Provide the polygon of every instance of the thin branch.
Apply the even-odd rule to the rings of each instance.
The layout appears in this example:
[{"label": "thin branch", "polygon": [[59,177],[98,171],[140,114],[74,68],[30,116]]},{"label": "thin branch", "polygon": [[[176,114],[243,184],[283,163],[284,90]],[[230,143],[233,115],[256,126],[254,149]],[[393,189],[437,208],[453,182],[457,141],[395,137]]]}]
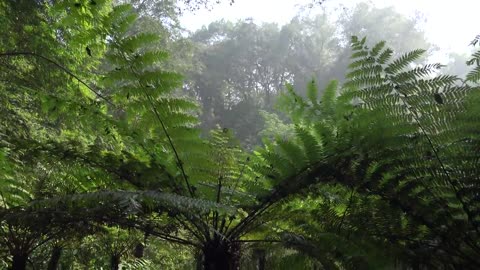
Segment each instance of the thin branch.
[{"label": "thin branch", "polygon": [[221,197],[222,181],[222,176],[219,176],[218,179],[217,193],[216,198],[216,202],[219,203],[220,203]]},{"label": "thin branch", "polygon": [[[156,108],[155,103],[152,97],[148,93],[146,90],[146,85],[142,84],[139,79],[139,83],[149,103],[156,118],[160,124],[162,129],[165,134],[170,145],[174,153],[175,158],[177,162],[177,166],[178,166],[180,170],[185,182],[190,195],[193,199],[194,193],[188,180],[188,177],[183,166],[183,162],[180,158],[172,139],[166,128],[165,124]],[[138,77],[140,76],[130,64],[130,71]],[[125,60],[128,60],[126,56],[123,53],[122,55]]]},{"label": "thin branch", "polygon": [[250,232],[248,231],[253,231],[259,228],[272,221],[273,220],[262,220],[261,222],[257,222],[257,224],[255,224],[249,228],[247,229],[249,230],[244,230],[243,232],[239,233],[237,238],[240,238],[244,236]]},{"label": "thin branch", "polygon": [[177,220],[185,229],[189,231],[200,241],[206,240],[202,237],[200,236],[202,235],[197,233],[199,232],[195,232],[194,229],[187,225],[187,223],[183,221],[179,218],[175,216],[175,220]]},{"label": "thin branch", "polygon": [[[221,197],[222,181],[222,177],[221,174],[218,178],[217,192],[216,197],[216,202],[219,203],[220,203]],[[218,227],[219,215],[218,211],[214,211],[213,218],[213,226],[216,230],[220,229]]]},{"label": "thin branch", "polygon": [[0,53],[0,57],[5,57],[26,56],[30,56],[42,59],[52,64],[66,73],[70,76],[74,78],[80,83],[86,87],[91,91],[98,97],[102,99],[109,104],[113,106],[115,106],[110,100],[101,94],[90,86],[84,81],[68,69],[57,62],[49,58],[39,54],[32,52],[3,52],[5,53]]},{"label": "thin branch", "polygon": [[195,246],[195,247],[199,247],[199,245],[198,244],[188,240],[177,237],[172,235],[166,234],[156,231],[150,231],[150,234],[158,237],[165,240],[178,243],[181,244]]},{"label": "thin branch", "polygon": [[188,180],[188,177],[186,173],[183,165],[183,161],[180,158],[172,139],[168,132],[166,127],[164,123],[159,114],[159,113],[154,104],[151,96],[147,93],[145,93],[154,113],[162,128],[174,153],[177,163],[178,166],[181,172],[191,197],[195,197],[194,193]]},{"label": "thin branch", "polygon": [[319,162],[314,169],[307,168],[302,172],[282,180],[280,185],[276,186],[274,191],[262,202],[258,205],[255,206],[253,210],[249,213],[247,217],[234,227],[227,236],[231,237],[231,236],[241,233],[239,231],[245,228],[245,224],[252,222],[256,217],[262,214],[270,207],[283,199],[288,195],[294,194],[295,192],[288,193],[287,191],[293,186],[290,186],[296,184],[298,185],[293,187],[301,190],[304,179],[309,179],[320,174],[324,171],[328,172],[328,168],[324,167],[325,163]]},{"label": "thin branch", "polygon": [[[445,175],[447,181],[452,188],[454,192],[456,198],[461,204],[463,209],[467,215],[468,220],[478,234],[480,234],[480,231],[477,225],[475,225],[473,215],[466,203],[459,194],[457,186],[454,182],[447,170],[445,165],[440,157],[439,153],[432,140],[428,134],[426,130],[421,123],[417,113],[411,105],[409,109],[411,112],[411,114],[414,118],[421,131],[426,138],[433,153],[436,159],[439,164],[441,169]],[[409,104],[407,100],[405,95],[399,91],[396,91],[400,94],[399,96],[404,104]]]},{"label": "thin branch", "polygon": [[253,222],[267,210],[272,206],[279,201],[272,201],[267,204],[266,204],[261,208],[258,209],[250,214],[237,225],[232,230],[227,236],[231,238],[234,238],[239,235],[242,234],[242,231],[247,231],[247,227]]},{"label": "thin branch", "polygon": [[259,239],[253,239],[251,240],[235,240],[231,242],[248,243],[260,242],[267,243],[280,243],[284,241],[279,240],[275,240]]},{"label": "thin branch", "polygon": [[[169,241],[175,242],[180,244],[189,245],[197,247],[201,247],[198,244],[188,240],[182,238],[158,231],[153,230],[149,230],[148,233],[151,235],[156,236],[162,239]],[[122,225],[128,227],[136,229],[143,231],[146,229],[139,224],[132,221],[128,221],[116,220],[115,223],[122,226]]]},{"label": "thin branch", "polygon": [[231,193],[228,197],[228,203],[230,203],[233,196],[239,184],[241,178],[243,177],[246,166],[248,161],[250,160],[248,156],[246,160],[246,161],[243,165],[239,175],[235,182],[235,184]]},{"label": "thin branch", "polygon": [[[248,156],[247,159],[242,168],[240,174],[237,179],[236,178],[235,184],[231,192],[228,196],[228,204],[232,203],[231,202],[231,200],[237,188],[241,178],[243,177],[245,168],[247,163],[249,160]],[[223,233],[225,235],[233,220],[231,218],[227,226],[226,223],[226,215],[223,215],[222,220],[222,222],[220,226],[219,231]]]},{"label": "thin branch", "polygon": [[353,187],[348,201],[348,202],[347,206],[344,211],[342,215],[342,217],[337,229],[337,232],[340,232],[341,228],[342,227],[347,213],[351,206],[353,202],[353,196],[355,192],[355,190]]}]

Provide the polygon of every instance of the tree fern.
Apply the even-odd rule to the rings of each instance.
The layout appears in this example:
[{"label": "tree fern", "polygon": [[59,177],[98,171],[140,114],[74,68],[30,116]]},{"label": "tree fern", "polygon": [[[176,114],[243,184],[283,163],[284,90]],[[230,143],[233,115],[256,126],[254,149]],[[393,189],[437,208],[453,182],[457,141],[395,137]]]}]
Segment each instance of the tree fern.
[{"label": "tree fern", "polygon": [[[471,57],[467,62],[468,67],[469,66],[473,66],[473,70],[468,73],[466,77],[466,80],[471,82],[476,83],[480,80],[480,67],[479,69],[480,63],[480,51],[476,51],[478,52],[473,53]],[[477,46],[479,40],[479,36],[476,36],[474,40],[470,43],[470,45],[475,46]]]},{"label": "tree fern", "polygon": [[[422,225],[429,229],[423,234],[417,233],[408,248],[415,248],[416,244],[421,245],[426,241],[439,241],[436,246],[441,249],[446,246],[455,246],[455,251],[443,251],[455,253],[452,265],[462,265],[473,260],[469,254],[476,251],[477,223],[473,198],[465,195],[466,190],[476,190],[475,185],[471,180],[477,177],[466,172],[473,172],[476,162],[470,158],[474,153],[468,144],[472,143],[473,134],[465,131],[475,129],[472,120],[460,120],[467,116],[473,117],[473,111],[466,113],[470,98],[475,96],[474,89],[466,85],[459,86],[459,78],[447,75],[436,76],[437,70],[443,66],[436,64],[430,64],[418,67],[412,64],[425,51],[417,50],[392,60],[392,50],[385,47],[384,41],[369,49],[365,45],[365,39],[352,38],[353,55],[349,73],[339,96],[332,102],[335,114],[313,114],[314,106],[298,101],[299,97],[294,94],[286,94],[290,98],[283,101],[294,122],[301,123],[307,132],[315,132],[317,139],[315,143],[323,149],[324,154],[313,158],[313,164],[331,164],[335,167],[329,174],[304,175],[322,181],[335,181],[350,185],[359,185],[360,191],[379,196],[382,200],[406,213],[405,218],[397,214],[397,219],[407,220],[417,231]],[[435,256],[430,254],[428,263],[437,263]],[[445,238],[446,233],[455,237]]]},{"label": "tree fern", "polygon": [[[443,204],[438,213],[438,218],[443,218],[448,214],[459,226],[459,222],[467,222],[472,230],[476,231],[476,225],[472,224],[473,215],[466,204],[466,200],[458,193],[458,189],[461,185],[462,177],[453,177],[454,170],[463,170],[462,166],[453,169],[448,156],[459,152],[446,150],[443,146],[451,143],[459,135],[457,131],[463,124],[455,119],[462,113],[463,103],[470,90],[464,87],[459,87],[454,84],[459,79],[452,76],[441,76],[433,78],[421,78],[432,74],[440,65],[429,65],[409,71],[401,72],[402,68],[408,67],[408,62],[420,56],[420,51],[415,51],[394,61],[385,68],[386,85],[381,87],[386,89],[390,88],[392,92],[385,96],[385,92],[380,92],[359,90],[365,107],[378,113],[384,113],[390,118],[394,118],[398,131],[398,136],[416,138],[414,149],[408,146],[414,142],[409,139],[402,144],[396,139],[398,153],[392,163],[401,164],[400,171],[394,174],[401,175],[404,179],[396,183],[401,201],[412,200],[410,193],[417,198],[417,208],[424,207],[431,209],[435,206],[430,203]],[[444,92],[456,93],[448,95],[449,99],[445,98]],[[425,153],[429,153],[430,157],[425,160]],[[429,197],[433,201],[424,200],[425,196]],[[416,210],[421,212],[424,216],[427,211]],[[387,99],[392,95],[399,98]],[[412,180],[407,180],[411,174]],[[470,236],[465,236],[467,242]],[[378,76],[384,76],[381,72]],[[463,221],[458,220],[459,216]],[[395,129],[395,125],[390,128]],[[457,155],[455,159],[460,159]],[[383,98],[384,102],[380,102]]]},{"label": "tree fern", "polygon": [[[216,269],[236,269],[244,243],[264,241],[268,231],[279,241],[298,251],[288,250],[284,260],[298,266],[299,261],[326,268],[350,269],[391,267],[391,261],[376,259],[373,254],[385,248],[385,253],[414,267],[421,261],[422,267],[478,268],[479,234],[478,183],[478,109],[477,68],[463,81],[454,76],[437,74],[440,64],[416,65],[425,50],[416,50],[391,60],[393,53],[383,41],[368,49],[365,39],[352,38],[352,61],[346,82],[340,87],[335,80],[328,84],[321,98],[315,81],[308,83],[306,99],[297,94],[290,84],[280,99],[280,104],[292,120],[286,136],[276,136],[250,154],[244,151],[228,129],[218,128],[202,139],[198,129],[197,104],[177,91],[182,85],[182,77],[166,69],[164,63],[168,53],[160,49],[158,37],[151,33],[133,31],[130,26],[137,16],[126,6],[110,7],[106,1],[99,1],[96,9],[85,1],[73,4],[67,1],[46,4],[47,9],[33,15],[48,15],[60,22],[52,32],[46,31],[37,48],[50,48],[41,54],[32,51],[0,52],[4,73],[0,87],[0,161],[2,182],[0,186],[0,226],[2,242],[7,244],[11,256],[25,261],[33,250],[51,240],[62,240],[63,227],[98,229],[114,226],[138,230],[168,241],[191,246],[204,255],[204,266]],[[288,200],[307,193],[318,197],[309,209],[305,204],[290,210],[289,224],[295,227],[281,237],[277,233],[284,217],[276,215],[275,208],[290,207]],[[475,53],[469,63],[478,66],[479,54]],[[340,188],[325,183],[341,184]]]}]

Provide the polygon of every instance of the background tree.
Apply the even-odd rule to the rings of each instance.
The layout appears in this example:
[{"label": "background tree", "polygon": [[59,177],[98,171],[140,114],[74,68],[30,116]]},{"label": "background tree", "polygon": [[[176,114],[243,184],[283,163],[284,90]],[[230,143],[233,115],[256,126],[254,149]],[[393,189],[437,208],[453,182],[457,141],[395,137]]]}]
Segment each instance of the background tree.
[{"label": "background tree", "polygon": [[321,90],[331,78],[342,79],[347,71],[348,59],[351,52],[348,44],[351,35],[367,32],[376,40],[390,40],[399,53],[420,47],[431,48],[423,33],[417,26],[421,17],[409,18],[396,12],[392,7],[379,9],[367,4],[360,4],[353,8],[343,10],[336,22],[325,12],[314,16],[299,14],[283,27],[273,24],[257,24],[252,20],[245,20],[236,22],[218,21],[193,33],[190,38],[196,47],[194,69],[187,71],[188,82],[186,90],[198,98],[204,108],[201,118],[203,130],[208,130],[218,125],[232,128],[239,139],[249,148],[260,143],[260,131],[265,127],[258,109],[273,112],[274,101],[286,83],[292,83],[304,97],[304,86],[314,77]]}]

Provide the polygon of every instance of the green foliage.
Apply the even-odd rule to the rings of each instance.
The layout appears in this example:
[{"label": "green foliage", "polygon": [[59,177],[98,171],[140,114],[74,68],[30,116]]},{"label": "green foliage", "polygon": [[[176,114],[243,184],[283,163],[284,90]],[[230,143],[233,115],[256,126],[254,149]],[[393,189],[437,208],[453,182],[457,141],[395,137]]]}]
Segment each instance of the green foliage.
[{"label": "green foliage", "polygon": [[271,140],[278,136],[286,139],[293,135],[293,129],[294,129],[293,125],[284,123],[277,113],[270,113],[266,111],[260,111],[260,113],[263,118],[265,122],[265,128],[259,133],[263,138],[267,138]]},{"label": "green foliage", "polygon": [[[298,269],[320,267],[328,269],[392,269],[398,261],[412,268],[478,269],[479,231],[478,187],[479,103],[477,67],[464,80],[452,75],[439,75],[440,64],[417,65],[427,51],[415,50],[401,55],[386,47],[386,42],[370,45],[365,38],[351,40],[352,57],[345,83],[319,81],[320,74],[335,74],[335,61],[350,50],[331,50],[340,40],[324,15],[311,19],[299,17],[283,28],[267,24],[258,26],[250,22],[216,23],[194,34],[202,65],[187,83],[174,70],[190,69],[192,63],[168,63],[170,41],[162,40],[158,33],[168,28],[152,31],[159,22],[143,13],[140,21],[130,6],[98,1],[0,1],[0,22],[9,35],[0,41],[0,252],[2,266],[21,269],[20,263],[32,260],[42,267],[60,264],[62,268],[102,268],[120,265],[125,269],[189,269],[193,265],[216,269],[237,269],[241,254],[250,254],[252,260],[270,259],[269,266],[276,269]],[[244,150],[231,129],[221,125],[202,138],[198,118],[199,105],[179,89],[194,91],[208,113],[208,127],[217,125],[216,113],[230,112],[229,121],[240,114],[249,120],[263,114],[266,125],[264,145],[251,153]],[[349,33],[365,13],[372,11],[377,21],[389,21],[395,14],[361,5],[343,23],[342,34]],[[288,83],[278,103],[290,118],[286,125],[276,114],[255,111],[259,106],[268,109],[282,84]],[[306,81],[305,69],[315,69],[314,78],[307,85],[301,94],[294,89]],[[137,10],[152,8],[153,1],[134,2]],[[480,54],[474,53],[468,64],[478,66]],[[257,131],[254,127],[239,138],[248,140]],[[402,21],[396,28],[411,26],[411,21]],[[179,252],[177,244],[189,247]],[[277,253],[264,251],[272,246]]]},{"label": "green foliage", "polygon": [[[160,64],[167,55],[150,44],[159,40],[157,36],[144,33],[131,35],[128,31],[136,17],[128,6],[117,6],[112,9],[110,1],[103,1],[75,3],[61,1],[32,9],[34,13],[60,23],[49,28],[38,28],[45,32],[23,52],[4,52],[4,44],[0,47],[2,64],[18,68],[2,75],[0,98],[2,102],[1,135],[2,163],[1,206],[1,241],[6,245],[11,256],[18,254],[28,258],[36,249],[53,239],[60,240],[73,233],[61,227],[79,228],[114,223],[122,226],[146,228],[144,222],[154,222],[159,230],[167,217],[155,217],[167,211],[174,217],[178,212],[204,206],[210,211],[209,203],[199,200],[189,203],[189,198],[157,190],[161,188],[181,194],[190,187],[187,178],[181,173],[183,160],[195,150],[202,148],[198,133],[193,127],[197,122],[193,112],[197,107],[194,103],[177,95],[174,90],[181,85],[181,76],[161,69]],[[132,222],[134,215],[152,217]],[[13,7],[16,3],[7,6],[21,13],[26,10]],[[44,46],[48,49],[39,54],[33,52]],[[99,65],[104,56],[109,64]],[[170,233],[161,231],[152,233],[163,235]],[[13,18],[9,23],[14,27],[16,22]],[[222,206],[216,210],[223,214]]]},{"label": "green foliage", "polygon": [[[471,58],[467,61],[467,65],[470,66],[474,66],[473,70],[472,70],[467,74],[466,79],[467,80],[471,82],[476,83],[480,80],[480,51],[476,51],[476,52],[472,54]],[[477,36],[471,43],[472,46],[476,46],[478,44],[480,36]]]},{"label": "green foliage", "polygon": [[342,83],[348,64],[348,58],[351,53],[348,43],[351,35],[368,30],[368,35],[376,40],[385,39],[402,52],[417,48],[426,48],[431,45],[426,41],[423,32],[416,28],[416,18],[408,18],[390,8],[378,8],[366,3],[362,3],[351,9],[344,9],[339,19],[325,12],[313,16],[305,12],[301,12],[290,21],[282,26],[269,23],[259,24],[247,19],[238,22],[218,21],[202,28],[191,35],[194,57],[192,61],[193,68],[185,70],[188,83],[184,88],[195,96],[202,105],[201,126],[206,133],[217,125],[230,128],[245,146],[250,149],[261,143],[259,130],[266,129],[257,110],[272,112],[275,100],[287,84],[292,85],[300,96],[306,97],[312,94],[312,87],[305,87],[313,78],[321,93],[331,79],[337,79]]},{"label": "green foliage", "polygon": [[[308,151],[320,147],[323,155],[309,155],[314,163],[328,163],[335,168],[327,174],[323,172],[310,176],[322,181],[334,181],[357,187],[361,194],[377,196],[381,203],[394,208],[387,211],[403,211],[388,218],[409,226],[393,230],[386,228],[379,231],[387,239],[400,232],[399,239],[409,239],[402,243],[402,248],[417,255],[409,258],[413,264],[417,259],[426,265],[450,264],[454,267],[473,267],[471,254],[475,254],[478,225],[475,199],[465,190],[476,191],[476,161],[472,157],[477,136],[470,133],[478,127],[472,122],[477,116],[470,108],[471,100],[477,96],[476,88],[456,83],[461,79],[448,75],[435,75],[442,66],[438,64],[416,66],[411,63],[419,59],[424,51],[416,50],[392,60],[392,50],[386,48],[383,41],[370,49],[366,46],[366,39],[352,37],[352,61],[347,79],[339,95],[333,103],[334,113],[314,115],[316,104],[302,99],[291,90],[287,92],[283,102],[293,121],[305,129],[292,140],[307,142],[308,148],[303,148],[303,154],[308,155]],[[448,261],[438,260],[437,252],[451,254]],[[319,131],[317,141],[305,139],[307,134],[314,134]],[[428,240],[435,243],[432,247],[420,250]],[[299,157],[297,151],[290,150],[290,155]],[[380,224],[374,219],[374,227],[378,228]],[[302,166],[308,170],[308,163]],[[368,212],[377,211],[369,208]],[[326,106],[332,108],[328,101]]]},{"label": "green foliage", "polygon": [[[360,114],[356,121],[370,127],[368,130],[354,129],[358,137],[363,133],[370,143],[376,143],[374,151],[364,147],[374,147],[365,140],[359,141],[358,148],[369,158],[364,161],[374,165],[371,179],[363,180],[372,191],[406,212],[411,219],[429,228],[429,238],[442,237],[446,234],[457,235],[453,238],[446,237],[442,240],[441,247],[449,246],[450,241],[460,246],[455,251],[467,256],[472,251],[464,246],[476,234],[477,226],[473,212],[474,206],[469,198],[458,192],[466,185],[472,187],[470,183],[471,176],[464,174],[472,169],[468,156],[468,143],[460,145],[456,142],[463,140],[466,133],[462,132],[467,122],[460,120],[464,112],[465,101],[474,89],[466,86],[456,86],[457,77],[445,75],[430,77],[441,65],[429,65],[404,71],[410,62],[420,57],[421,51],[413,51],[393,61],[372,74],[367,74],[368,67],[377,64],[379,59],[373,59],[369,65],[359,67],[351,72],[356,72],[346,84],[352,90],[351,95],[361,101]],[[358,41],[354,39],[352,43],[355,51],[362,51]],[[464,258],[449,263],[466,263]],[[378,140],[371,140],[378,133]],[[466,236],[465,231],[473,233]],[[465,162],[458,163],[458,159]]]},{"label": "green foliage", "polygon": [[[24,130],[8,130],[12,125],[3,126],[8,132],[23,132],[25,136],[10,136],[4,144],[13,154],[8,158],[18,164],[17,174],[38,183],[33,192],[14,208],[2,209],[3,228],[14,238],[5,238],[6,243],[18,237],[29,241],[35,239],[43,244],[63,226],[81,226],[84,220],[92,228],[115,224],[124,227],[138,229],[165,240],[200,248],[210,245],[234,242],[256,227],[258,210],[264,211],[271,205],[264,202],[263,197],[273,193],[272,203],[286,196],[277,197],[272,184],[264,181],[263,175],[253,169],[264,163],[262,158],[244,153],[227,128],[213,131],[209,140],[201,140],[197,129],[196,104],[175,91],[182,86],[181,75],[165,70],[163,63],[168,55],[158,48],[158,35],[151,33],[131,31],[130,27],[135,20],[135,15],[127,6],[116,6],[102,21],[105,25],[99,38],[105,40],[106,49],[102,66],[96,66],[98,61],[89,66],[79,62],[68,68],[47,57],[34,54],[9,56],[28,56],[37,57],[59,68],[58,73],[60,79],[65,72],[83,85],[45,94],[28,91],[23,94],[33,101],[21,107],[10,106],[21,114],[26,124]],[[84,25],[86,37],[76,39],[65,38],[74,46],[82,47],[89,38],[91,25],[80,18],[78,24],[67,16],[65,25],[75,28],[70,32],[80,34],[76,27]],[[76,16],[93,16],[82,4],[71,7],[62,2],[53,8],[55,16],[63,18],[62,8],[71,8],[79,12]],[[93,86],[73,73],[81,70],[95,69],[98,75],[89,77],[97,84]],[[30,246],[11,247],[9,251],[12,256],[20,250],[22,256],[29,257],[34,249]],[[85,50],[88,59],[95,56],[95,47],[88,45]],[[45,179],[37,179],[39,169],[44,171]],[[52,82],[60,87],[63,82],[56,77]],[[7,94],[5,98],[10,105],[13,94]],[[42,230],[36,230],[34,224],[42,224]],[[37,158],[44,163],[32,166]],[[62,240],[67,235],[58,235],[55,240]],[[11,122],[17,118],[5,118]],[[14,184],[19,188],[21,181]]]}]

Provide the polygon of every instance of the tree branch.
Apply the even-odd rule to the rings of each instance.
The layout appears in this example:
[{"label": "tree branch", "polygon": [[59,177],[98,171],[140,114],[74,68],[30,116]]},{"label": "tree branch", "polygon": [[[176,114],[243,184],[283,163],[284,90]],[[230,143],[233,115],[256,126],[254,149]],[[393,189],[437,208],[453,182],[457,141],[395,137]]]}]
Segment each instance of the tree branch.
[{"label": "tree branch", "polygon": [[98,97],[102,99],[112,106],[115,106],[110,100],[91,87],[84,81],[68,69],[57,62],[49,58],[39,54],[32,52],[2,52],[4,53],[0,53],[0,57],[6,57],[25,56],[29,56],[39,58],[52,64],[69,75],[70,76],[74,78],[80,83],[86,87],[91,91]]}]

